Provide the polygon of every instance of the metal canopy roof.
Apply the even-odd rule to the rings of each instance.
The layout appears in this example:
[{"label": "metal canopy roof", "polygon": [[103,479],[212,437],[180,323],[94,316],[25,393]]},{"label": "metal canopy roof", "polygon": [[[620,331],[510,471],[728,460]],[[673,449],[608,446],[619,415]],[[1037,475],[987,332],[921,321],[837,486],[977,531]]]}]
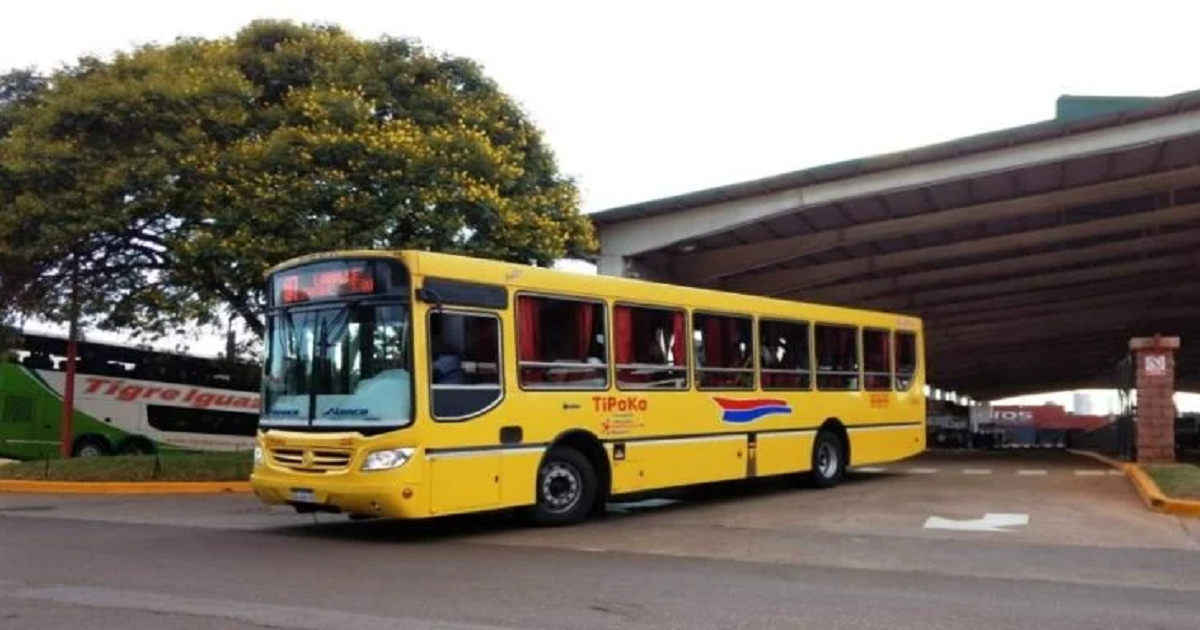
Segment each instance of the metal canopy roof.
[{"label": "metal canopy roof", "polygon": [[602,245],[602,272],[637,273],[662,280],[750,293],[914,313],[927,320],[929,381],[981,399],[1070,388],[1115,386],[1115,363],[1125,356],[1131,336],[1159,333],[1184,336],[1177,372],[1181,388],[1200,389],[1200,128],[1200,92],[1191,92],[1130,109],[1081,118],[1081,100],[1066,96],[1060,103],[1072,116],[900,153],[837,164],[594,213]]}]

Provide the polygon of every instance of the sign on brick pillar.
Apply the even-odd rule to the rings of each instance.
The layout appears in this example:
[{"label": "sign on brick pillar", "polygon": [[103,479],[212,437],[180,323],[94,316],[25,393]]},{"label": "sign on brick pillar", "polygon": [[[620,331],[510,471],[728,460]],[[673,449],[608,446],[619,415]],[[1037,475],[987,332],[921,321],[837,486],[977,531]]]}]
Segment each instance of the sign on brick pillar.
[{"label": "sign on brick pillar", "polygon": [[1174,382],[1175,354],[1180,346],[1180,338],[1156,336],[1146,338],[1133,338],[1130,343],[1136,362],[1137,410],[1137,460],[1143,463],[1167,463],[1175,461],[1175,433]]}]

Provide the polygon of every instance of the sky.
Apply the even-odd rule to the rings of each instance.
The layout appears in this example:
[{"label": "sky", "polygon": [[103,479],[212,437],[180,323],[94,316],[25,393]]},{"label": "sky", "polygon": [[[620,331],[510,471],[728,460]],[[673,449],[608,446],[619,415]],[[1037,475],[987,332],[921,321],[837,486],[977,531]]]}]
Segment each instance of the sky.
[{"label": "sky", "polygon": [[256,17],[335,23],[359,37],[413,36],[434,49],[476,59],[543,129],[562,169],[579,180],[586,212],[877,153],[899,150],[1053,117],[1054,99],[1061,94],[1167,95],[1200,87],[1191,69],[1196,8],[1185,3],[1137,2],[1137,11],[1117,2],[886,2],[648,1],[562,2],[506,1],[217,0],[189,3],[112,1],[5,2],[0,23],[0,69],[33,65],[47,70],[84,54],[104,55],[146,42],[169,42],[178,35],[226,37]]},{"label": "sky", "polygon": [[1063,94],[1162,96],[1200,88],[1200,76],[1194,72],[1194,26],[1200,5],[1184,2],[956,2],[644,1],[567,2],[503,1],[219,0],[191,3],[111,1],[10,2],[0,10],[0,70],[32,66],[48,70],[86,54],[103,56],[144,43],[166,43],[178,36],[228,37],[252,19],[269,18],[337,24],[360,38],[414,37],[435,50],[473,58],[513,97],[544,132],[562,170],[579,182],[585,213],[843,160],[910,148],[1052,118],[1056,98]]}]

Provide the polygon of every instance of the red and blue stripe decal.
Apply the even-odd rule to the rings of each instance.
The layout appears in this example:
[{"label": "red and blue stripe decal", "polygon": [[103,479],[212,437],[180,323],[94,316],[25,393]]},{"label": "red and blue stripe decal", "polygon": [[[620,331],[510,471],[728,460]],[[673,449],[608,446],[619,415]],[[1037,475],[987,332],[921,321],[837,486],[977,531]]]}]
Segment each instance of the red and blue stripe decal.
[{"label": "red and blue stripe decal", "polygon": [[792,408],[785,400],[764,398],[760,399],[748,399],[740,400],[724,398],[713,398],[714,402],[722,409],[722,420],[727,423],[747,423],[755,421],[767,416],[781,414],[786,415],[792,413]]}]

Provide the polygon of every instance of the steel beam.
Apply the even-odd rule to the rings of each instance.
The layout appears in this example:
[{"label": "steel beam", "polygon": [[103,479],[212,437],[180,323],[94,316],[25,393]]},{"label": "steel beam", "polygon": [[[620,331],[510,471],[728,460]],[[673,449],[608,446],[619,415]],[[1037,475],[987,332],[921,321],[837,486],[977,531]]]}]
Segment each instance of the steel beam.
[{"label": "steel beam", "polygon": [[867,308],[891,308],[913,312],[921,308],[956,301],[964,301],[1008,294],[1064,287],[1068,285],[1104,281],[1114,281],[1132,276],[1191,271],[1200,266],[1200,252],[1192,252],[1153,257],[1101,267],[1050,273],[963,286],[912,292],[898,299],[885,297],[866,300],[848,301],[843,304]]},{"label": "steel beam", "polygon": [[[1049,213],[1076,206],[1149,194],[1200,183],[1200,166],[1179,169],[1035,195],[923,213],[907,217],[853,225],[843,228],[676,256],[671,275],[680,283],[702,284],[717,278],[726,277],[785,262],[800,257],[880,239],[951,228],[966,224]],[[632,250],[605,252],[631,255],[688,239],[677,236],[700,230],[712,233],[728,230],[745,223],[737,220],[741,215],[726,207],[731,204],[720,205],[601,227],[601,238],[633,243]],[[722,224],[735,223],[709,232],[704,229],[710,220]],[[791,211],[822,204],[810,202],[792,205]],[[753,220],[760,220],[786,212],[788,207]],[[673,229],[659,223],[673,221]],[[717,219],[723,213],[730,213],[727,217]],[[647,247],[653,240],[659,245]],[[865,196],[858,194],[843,199]]]},{"label": "steel beam", "polygon": [[881,254],[812,266],[770,271],[729,279],[720,284],[721,289],[766,295],[787,294],[806,288],[835,283],[852,277],[921,265],[984,256],[998,256],[1006,252],[1052,246],[1073,241],[1160,227],[1184,224],[1200,219],[1200,203],[1174,207],[1042,229],[961,241],[886,254]]},{"label": "steel beam", "polygon": [[[989,279],[1009,275],[1038,273],[1066,266],[1094,263],[1091,267],[1102,267],[1111,259],[1153,252],[1157,254],[1200,247],[1200,230],[1192,229],[1149,235],[1140,235],[1132,239],[1103,243],[1071,249],[1026,255],[973,264],[962,265],[927,271],[899,274],[891,277],[817,288],[784,297],[801,297],[808,301],[824,302],[829,301],[844,303],[860,299],[885,296],[892,293],[924,287],[974,281],[985,282]],[[1195,208],[1200,212],[1200,203]]]}]

